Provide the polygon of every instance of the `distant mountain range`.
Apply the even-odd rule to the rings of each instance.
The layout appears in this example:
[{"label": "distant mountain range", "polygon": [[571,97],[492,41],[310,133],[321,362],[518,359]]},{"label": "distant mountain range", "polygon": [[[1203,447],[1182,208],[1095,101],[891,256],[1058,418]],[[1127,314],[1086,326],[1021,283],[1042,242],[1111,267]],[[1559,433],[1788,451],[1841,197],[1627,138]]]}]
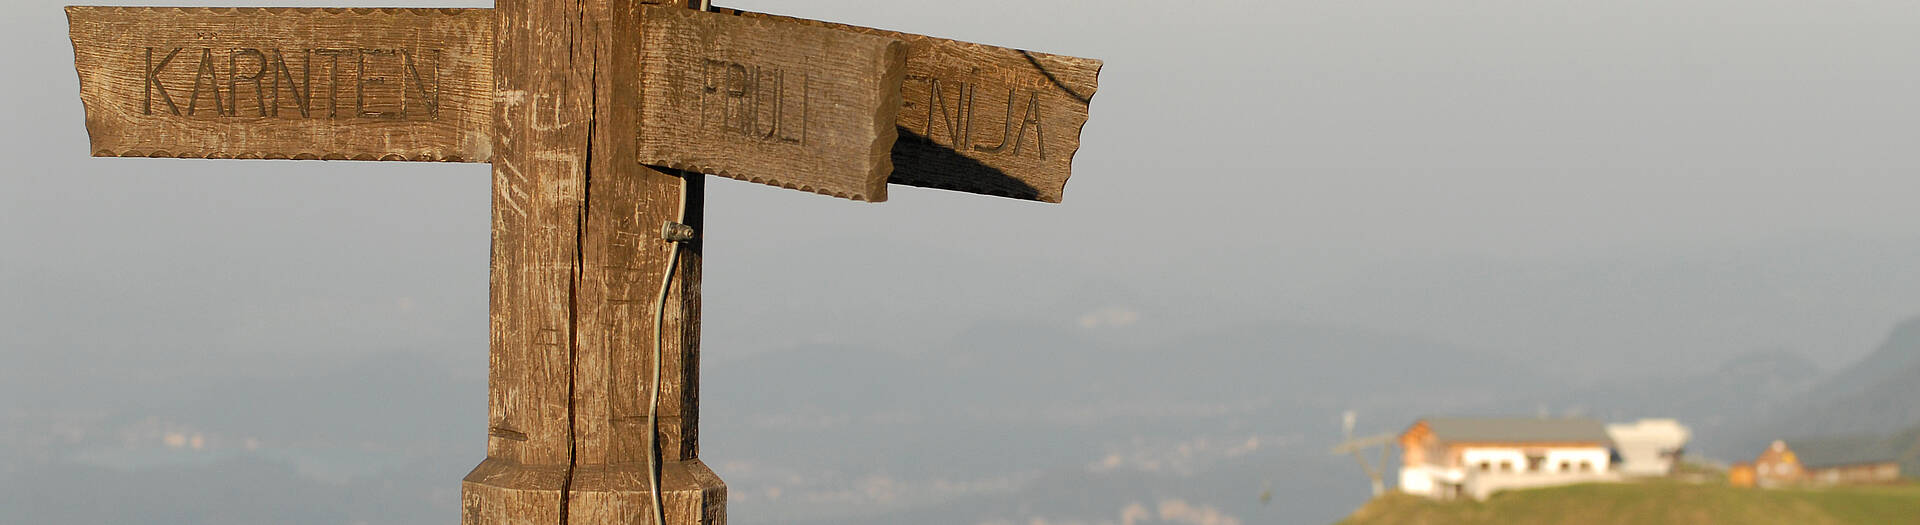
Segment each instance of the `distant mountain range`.
[{"label": "distant mountain range", "polygon": [[1771,399],[1775,407],[1747,425],[1734,427],[1728,435],[1709,442],[1729,447],[1733,458],[1748,459],[1773,440],[1859,434],[1882,435],[1896,433],[1920,425],[1920,317],[1900,323],[1871,354],[1830,374],[1819,376],[1804,388],[1781,391]]},{"label": "distant mountain range", "polygon": [[[979,322],[938,344],[908,350],[819,344],[707,362],[703,382],[702,456],[731,486],[730,514],[740,523],[815,524],[1120,522],[1122,515],[1146,513],[1140,524],[1214,519],[1216,523],[1327,523],[1365,501],[1367,484],[1348,459],[1329,455],[1342,410],[1361,410],[1362,432],[1393,432],[1417,414],[1458,411],[1551,385],[1544,372],[1525,364],[1422,338],[1303,323],[1252,323],[1164,336],[1131,331],[1122,312],[1091,323]],[[457,514],[458,480],[484,451],[484,361],[399,352],[372,352],[321,366],[283,360],[258,367],[274,373],[208,366],[233,356],[182,357],[173,365],[198,372],[190,377],[148,377],[124,367],[74,375],[21,375],[12,386],[34,401],[13,406],[0,430],[0,489],[12,489],[0,504],[25,522],[57,522],[75,516],[102,523],[416,523]],[[134,399],[98,395],[103,383],[141,391]],[[245,505],[227,508],[212,504],[225,494],[247,494]]]},{"label": "distant mountain range", "polygon": [[1777,424],[1781,427],[1848,432],[1887,432],[1920,423],[1920,317],[1899,324],[1872,354],[1826,378],[1800,398]]},{"label": "distant mountain range", "polygon": [[[1751,456],[1753,442],[1800,435],[1764,430],[1774,425],[1814,432],[1878,432],[1920,424],[1911,392],[1920,381],[1913,359],[1920,351],[1920,321],[1904,323],[1869,358],[1831,372],[1807,357],[1783,351],[1753,352],[1704,373],[1666,372],[1652,378],[1571,388],[1562,385],[1551,363],[1526,363],[1430,340],[1302,323],[1256,323],[1203,331],[1159,341],[1133,341],[1071,327],[1012,322],[984,323],[964,331],[948,345],[904,354],[845,347],[811,347],[715,368],[709,384],[734,386],[709,391],[709,419],[739,407],[784,437],[782,446],[753,452],[801,458],[815,470],[848,465],[921,465],[891,482],[1000,479],[994,473],[1025,472],[1015,484],[892,506],[869,500],[858,515],[807,509],[805,483],[785,486],[781,502],[744,497],[733,512],[756,522],[818,524],[1118,523],[1131,512],[1142,523],[1182,523],[1186,512],[1238,519],[1219,523],[1327,523],[1366,500],[1365,481],[1349,459],[1329,456],[1341,410],[1359,410],[1362,433],[1393,432],[1419,416],[1438,414],[1512,415],[1581,413],[1610,420],[1676,416],[1694,428],[1696,453],[1731,461]],[[723,457],[754,433],[713,418],[710,454]],[[848,435],[876,437],[871,441],[911,443],[894,450],[835,443]],[[1230,456],[1221,443],[1242,435],[1259,439],[1263,445]],[[730,480],[737,490],[758,491],[780,482],[748,475]],[[842,416],[776,424],[776,414],[835,414]],[[1827,424],[1795,425],[1818,417]],[[1088,465],[1062,461],[1080,455]],[[1274,498],[1262,506],[1261,491]]]},{"label": "distant mountain range", "polygon": [[[1367,483],[1349,458],[1331,456],[1343,410],[1359,411],[1361,434],[1396,432],[1416,418],[1433,414],[1500,415],[1579,412],[1602,418],[1678,417],[1696,429],[1696,452],[1731,461],[1751,456],[1755,442],[1810,433],[1887,432],[1920,424],[1920,321],[1905,322],[1863,361],[1830,368],[1790,352],[1755,352],[1703,373],[1656,370],[1645,379],[1569,387],[1557,362],[1514,358],[1418,337],[1320,324],[1273,321],[1151,334],[1130,329],[1127,312],[1113,311],[1080,322],[984,321],[924,347],[885,349],[854,345],[808,345],[707,362],[702,383],[702,457],[730,483],[730,513],[737,522],[804,525],[1112,523],[1329,523],[1367,501]],[[76,515],[102,522],[197,523],[408,523],[457,514],[457,478],[477,462],[482,446],[484,376],[478,358],[455,363],[421,354],[371,353],[342,366],[306,367],[291,363],[275,378],[211,370],[191,381],[143,382],[140,398],[53,402],[90,392],[89,382],[142,381],[138,373],[40,379],[28,388],[50,404],[20,405],[0,437],[48,435],[74,425],[87,430],[76,442],[14,447],[0,467],[0,489],[28,487],[22,494],[92,494],[99,497],[0,500],[23,517],[52,521]],[[208,451],[166,448],[160,434],[178,428],[207,434]],[[99,416],[41,424],[32,409],[71,414],[73,406],[103,407]],[[249,495],[247,505],[223,515],[207,498],[236,490]],[[183,480],[164,490],[154,487],[157,479]],[[258,452],[242,446],[247,437],[263,442]]]},{"label": "distant mountain range", "polygon": [[1659,370],[1661,363],[1649,363],[1650,377],[1613,382],[1603,381],[1587,387],[1550,391],[1540,400],[1508,399],[1488,405],[1487,410],[1520,415],[1544,406],[1553,412],[1585,415],[1617,421],[1648,417],[1675,417],[1694,429],[1694,440],[1688,447],[1696,455],[1728,462],[1749,459],[1773,440],[1849,434],[1887,434],[1920,425],[1920,317],[1898,324],[1875,350],[1857,362],[1828,366],[1802,355],[1779,350],[1757,351],[1730,359],[1711,371]]},{"label": "distant mountain range", "polygon": [[[1366,481],[1348,459],[1325,452],[1338,438],[1341,411],[1360,410],[1363,432],[1392,432],[1420,414],[1469,410],[1520,392],[1539,393],[1552,384],[1549,374],[1527,364],[1415,337],[1300,323],[1252,323],[1152,340],[1128,339],[1109,328],[1005,321],[976,324],[938,347],[899,352],[844,346],[811,346],[713,365],[703,382],[703,454],[720,467],[737,496],[729,513],[746,523],[928,524],[1119,522],[1129,508],[1155,516],[1214,513],[1252,523],[1327,523],[1366,500]],[[849,470],[885,473],[875,479],[836,475]],[[940,495],[935,487],[979,486]],[[728,460],[753,467],[727,471]],[[848,496],[868,488],[875,497]],[[1274,497],[1262,506],[1263,490]]]}]

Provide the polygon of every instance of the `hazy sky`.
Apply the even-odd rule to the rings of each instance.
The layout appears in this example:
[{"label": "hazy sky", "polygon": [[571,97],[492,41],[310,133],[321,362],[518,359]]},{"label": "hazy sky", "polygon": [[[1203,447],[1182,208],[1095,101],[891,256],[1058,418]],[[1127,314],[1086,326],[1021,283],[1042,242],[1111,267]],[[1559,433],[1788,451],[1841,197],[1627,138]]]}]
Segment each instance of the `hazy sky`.
[{"label": "hazy sky", "polygon": [[[1920,2],[1835,0],[1136,1],[1132,0],[746,0],[722,5],[1105,60],[1064,204],[1049,205],[898,186],[885,204],[864,204],[710,177],[707,210],[703,359],[736,365],[812,342],[907,352],[926,349],[977,323],[1007,319],[1097,330],[1129,326],[1117,339],[1176,342],[1185,359],[1210,350],[1177,338],[1217,325],[1290,320],[1404,335],[1525,359],[1573,377],[1605,382],[1676,371],[1699,373],[1740,352],[1781,348],[1835,367],[1868,351],[1896,321],[1920,314],[1920,31]],[[162,384],[381,362],[386,353],[421,352],[455,363],[478,415],[486,358],[489,177],[486,165],[91,159],[61,1],[12,0],[0,22],[0,112],[0,398],[0,421],[51,411],[81,419],[108,400],[146,395],[119,378]],[[736,428],[716,454],[752,457],[762,439],[721,406],[710,428]],[[1330,420],[1254,422],[1290,436],[1331,436]],[[325,0],[329,6],[486,6],[487,1]],[[716,465],[745,491],[769,475]],[[469,428],[477,463],[485,424],[476,416]],[[1273,400],[1260,381],[1247,381],[1245,398]],[[794,370],[795,374],[838,379],[846,369]],[[163,5],[229,5],[225,0],[164,0]],[[471,464],[465,456],[440,462],[449,473]]]},{"label": "hazy sky", "polygon": [[[730,6],[1103,59],[1107,62],[1062,206],[898,187],[887,204],[861,204],[726,180],[713,181],[708,203],[707,348],[719,360],[802,340],[905,337],[962,323],[953,316],[1028,315],[1113,289],[1131,308],[1304,319],[1431,335],[1463,345],[1512,352],[1588,351],[1634,345],[1646,356],[1700,345],[1704,357],[1771,345],[1857,356],[1897,319],[1920,312],[1909,262],[1920,228],[1915,209],[1920,128],[1920,4],[1895,1],[1238,1],[1188,2],[983,0],[967,2],[746,0]],[[164,362],[168,353],[230,349],[317,356],[382,348],[460,349],[483,360],[488,210],[485,165],[90,159],[60,1],[21,0],[0,23],[8,72],[0,146],[10,166],[0,180],[0,344],[12,353],[59,343],[130,362]],[[331,5],[486,6],[485,2],[333,1]],[[1768,266],[1799,247],[1819,253]],[[167,5],[225,5],[203,0],[170,0]]]}]

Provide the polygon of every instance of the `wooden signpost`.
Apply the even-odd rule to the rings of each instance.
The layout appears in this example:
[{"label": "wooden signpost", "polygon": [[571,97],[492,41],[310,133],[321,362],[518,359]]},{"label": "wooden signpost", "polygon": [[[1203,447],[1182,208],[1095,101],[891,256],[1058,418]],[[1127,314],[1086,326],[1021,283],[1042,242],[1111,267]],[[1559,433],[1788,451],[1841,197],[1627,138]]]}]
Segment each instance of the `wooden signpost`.
[{"label": "wooden signpost", "polygon": [[1096,85],[1099,62],[772,15],[689,10],[684,0],[498,0],[493,9],[369,9],[70,7],[68,13],[94,156],[489,162],[493,170],[488,456],[462,482],[462,523],[725,524],[726,487],[697,457],[699,295],[704,184],[697,171],[870,202],[885,200],[888,182],[1058,203]]}]

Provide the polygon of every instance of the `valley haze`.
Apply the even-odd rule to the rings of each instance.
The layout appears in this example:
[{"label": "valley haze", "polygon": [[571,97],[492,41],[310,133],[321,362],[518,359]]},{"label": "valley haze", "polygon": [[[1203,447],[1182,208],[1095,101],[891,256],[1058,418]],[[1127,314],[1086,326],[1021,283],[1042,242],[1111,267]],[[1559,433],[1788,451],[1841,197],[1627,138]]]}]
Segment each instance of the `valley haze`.
[{"label": "valley haze", "polygon": [[[1369,499],[1367,480],[1348,458],[1329,456],[1345,410],[1359,413],[1359,434],[1398,432],[1427,415],[1582,415],[1613,421],[1674,416],[1695,429],[1694,456],[1725,461],[1748,459],[1772,437],[1807,429],[1890,433],[1919,423],[1920,343],[1920,152],[1914,142],[1920,11],[1898,2],[1339,2],[745,0],[730,7],[1100,58],[1107,62],[1064,204],[1047,205],[896,186],[886,204],[862,205],[709,177],[705,239],[701,456],[728,484],[736,524],[1173,524],[1334,523]],[[458,515],[459,479],[485,456],[489,181],[481,165],[90,159],[61,1],[19,0],[0,21],[10,68],[0,145],[11,164],[0,179],[0,513],[24,523],[309,524],[446,522]],[[488,7],[488,1],[328,0],[338,6]],[[224,6],[226,1],[171,0],[167,5]]]}]

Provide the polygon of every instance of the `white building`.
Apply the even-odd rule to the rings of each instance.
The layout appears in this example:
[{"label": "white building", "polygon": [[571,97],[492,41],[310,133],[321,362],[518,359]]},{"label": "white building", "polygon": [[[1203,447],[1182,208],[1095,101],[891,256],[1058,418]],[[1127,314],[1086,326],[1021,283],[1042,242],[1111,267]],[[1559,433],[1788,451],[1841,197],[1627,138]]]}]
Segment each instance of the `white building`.
[{"label": "white building", "polygon": [[1633,423],[1609,424],[1606,428],[1621,462],[1615,469],[1625,476],[1665,476],[1670,474],[1690,438],[1690,430],[1673,419],[1644,419]]},{"label": "white building", "polygon": [[1612,443],[1602,423],[1586,419],[1478,418],[1427,418],[1416,422],[1397,439],[1404,451],[1399,483],[1400,491],[1441,499],[1483,499],[1499,490],[1618,480],[1610,460]]}]

